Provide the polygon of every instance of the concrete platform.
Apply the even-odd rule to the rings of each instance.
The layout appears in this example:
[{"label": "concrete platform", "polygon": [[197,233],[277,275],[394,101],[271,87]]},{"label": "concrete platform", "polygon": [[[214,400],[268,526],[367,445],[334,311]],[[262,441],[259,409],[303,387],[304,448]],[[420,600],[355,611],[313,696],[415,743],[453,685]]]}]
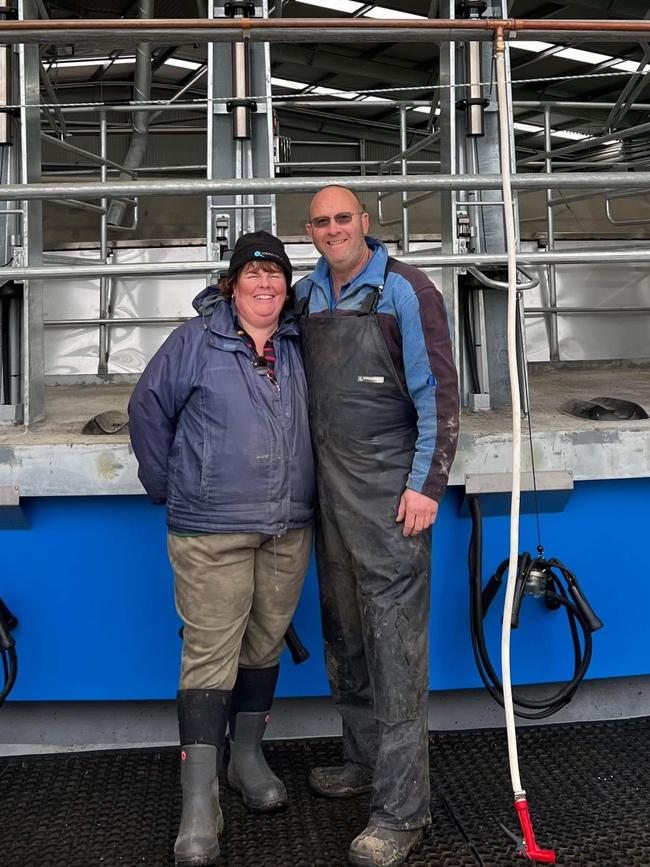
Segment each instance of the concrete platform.
[{"label": "concrete platform", "polygon": [[[132,385],[97,384],[89,385],[59,385],[46,387],[46,420],[31,427],[0,428],[0,485],[18,486],[21,496],[51,496],[117,494],[142,494],[136,465],[127,434],[91,436],[81,434],[82,427],[93,415],[111,409],[125,411]],[[530,389],[534,456],[536,470],[569,470],[575,480],[650,477],[650,421],[594,421],[579,419],[559,412],[560,405],[569,398],[589,399],[598,396],[612,396],[632,400],[650,411],[650,366],[552,366],[531,364]],[[467,474],[508,472],[511,468],[511,418],[507,408],[478,413],[463,412],[459,447],[450,478],[451,485],[463,485]],[[523,470],[530,469],[527,423],[523,421]]]}]

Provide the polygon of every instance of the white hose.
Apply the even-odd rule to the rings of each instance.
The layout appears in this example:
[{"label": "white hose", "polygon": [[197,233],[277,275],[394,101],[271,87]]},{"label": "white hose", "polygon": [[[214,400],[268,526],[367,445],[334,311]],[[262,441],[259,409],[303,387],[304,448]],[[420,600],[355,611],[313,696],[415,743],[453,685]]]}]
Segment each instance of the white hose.
[{"label": "white hose", "polygon": [[507,346],[512,408],[512,480],[509,563],[502,626],[501,658],[504,706],[511,780],[515,798],[525,797],[520,778],[510,665],[510,649],[511,623],[518,558],[521,472],[521,400],[517,362],[516,331],[517,314],[516,259],[516,240],[511,181],[511,157],[509,115],[506,83],[505,50],[502,32],[497,32],[496,51],[496,68],[500,145],[500,153],[508,276],[507,327]]}]

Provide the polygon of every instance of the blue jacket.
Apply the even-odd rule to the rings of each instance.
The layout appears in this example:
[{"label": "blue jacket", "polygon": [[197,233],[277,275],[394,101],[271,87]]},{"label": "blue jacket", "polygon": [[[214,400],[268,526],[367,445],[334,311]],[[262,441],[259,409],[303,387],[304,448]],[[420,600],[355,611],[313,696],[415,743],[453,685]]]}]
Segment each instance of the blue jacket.
[{"label": "blue jacket", "polygon": [[201,315],[176,328],[150,361],[135,388],[129,404],[130,432],[143,486],[156,502],[167,504],[168,524],[172,530],[196,532],[258,532],[278,536],[290,529],[306,527],[311,522],[314,476],[307,410],[307,392],[295,318],[284,315],[273,339],[279,391],[253,368],[254,352],[235,328],[231,303],[219,295],[217,287],[210,286],[197,296],[193,305]]},{"label": "blue jacket", "polygon": [[333,297],[329,267],[324,257],[319,260],[313,273],[299,281],[295,288],[297,302],[309,295],[309,315],[354,315],[368,295],[383,286],[377,310],[379,325],[398,375],[408,390],[417,414],[417,442],[407,486],[437,500],[441,498],[445,490],[456,449],[458,434],[459,405],[457,376],[453,358],[448,319],[442,296],[422,270],[396,261],[386,276],[388,253],[385,245],[368,235],[365,240],[373,254],[363,271],[341,289],[338,301]]}]

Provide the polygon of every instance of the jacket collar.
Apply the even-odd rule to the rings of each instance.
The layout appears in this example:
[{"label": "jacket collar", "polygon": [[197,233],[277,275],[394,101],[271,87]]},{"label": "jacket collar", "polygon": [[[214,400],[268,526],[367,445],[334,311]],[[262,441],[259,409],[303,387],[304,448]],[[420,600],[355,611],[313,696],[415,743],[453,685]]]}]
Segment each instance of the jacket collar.
[{"label": "jacket collar", "polygon": [[[371,258],[363,270],[350,283],[345,293],[353,292],[361,286],[367,286],[378,287],[383,286],[388,253],[387,249],[382,242],[369,235],[364,239],[372,254]],[[325,258],[321,256],[311,276],[313,282],[329,295],[330,291],[330,268]]]}]

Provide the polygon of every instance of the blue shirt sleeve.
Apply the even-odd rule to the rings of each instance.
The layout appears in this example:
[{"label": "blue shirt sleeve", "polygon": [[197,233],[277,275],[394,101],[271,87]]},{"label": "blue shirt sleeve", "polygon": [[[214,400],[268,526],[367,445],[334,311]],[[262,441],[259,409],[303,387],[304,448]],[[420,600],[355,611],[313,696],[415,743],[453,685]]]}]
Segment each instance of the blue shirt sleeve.
[{"label": "blue shirt sleeve", "polygon": [[390,276],[403,282],[394,295],[396,311],[401,333],[404,369],[407,388],[416,408],[418,431],[415,454],[406,486],[439,501],[445,491],[457,444],[459,407],[457,375],[454,362],[447,314],[441,294],[421,270],[412,269],[416,277],[412,282],[397,274]]}]

